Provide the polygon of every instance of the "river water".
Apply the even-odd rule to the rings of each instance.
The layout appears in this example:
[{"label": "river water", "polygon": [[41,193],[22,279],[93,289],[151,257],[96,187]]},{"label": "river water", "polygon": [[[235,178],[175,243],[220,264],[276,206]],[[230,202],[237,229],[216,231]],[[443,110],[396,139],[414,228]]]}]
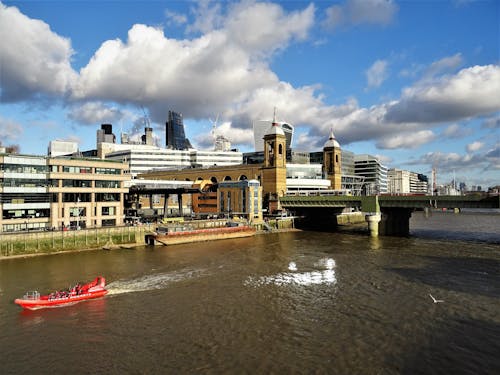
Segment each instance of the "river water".
[{"label": "river water", "polygon": [[[436,213],[427,218],[421,213],[414,213],[411,222],[411,236],[407,238],[385,237],[373,239],[363,233],[288,232],[238,239],[165,247],[96,251],[0,261],[0,374],[272,374],[500,374],[500,215]],[[65,287],[74,282],[92,280],[96,275],[105,275],[111,292],[105,298],[62,308],[24,311],[12,302],[31,288],[46,292]],[[430,295],[444,302],[434,303]]]}]

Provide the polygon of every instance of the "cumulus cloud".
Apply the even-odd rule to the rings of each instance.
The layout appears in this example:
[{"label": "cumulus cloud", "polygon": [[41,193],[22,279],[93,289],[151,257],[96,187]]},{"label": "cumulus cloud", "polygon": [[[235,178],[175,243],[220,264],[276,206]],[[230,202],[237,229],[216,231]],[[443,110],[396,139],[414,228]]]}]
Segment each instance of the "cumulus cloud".
[{"label": "cumulus cloud", "polygon": [[498,94],[500,78],[500,66],[489,65],[485,66],[476,66],[460,70],[456,75],[439,77],[439,79],[418,84],[403,91],[401,99],[389,105],[385,120],[391,122],[412,122],[434,123],[460,120],[475,116],[486,115],[500,110],[500,98]]},{"label": "cumulus cloud", "polygon": [[455,69],[463,63],[463,59],[461,54],[457,53],[456,55],[450,56],[445,57],[439,60],[434,62],[425,70],[423,79],[430,79],[440,74],[446,73]]},{"label": "cumulus cloud", "polygon": [[387,79],[388,75],[387,68],[389,63],[385,60],[376,60],[372,65],[365,73],[367,78],[367,84],[368,88],[374,88],[378,87]]},{"label": "cumulus cloud", "polygon": [[[417,147],[436,138],[432,128],[450,121],[458,122],[477,116],[486,116],[500,110],[500,97],[497,93],[500,76],[500,67],[491,65],[468,67],[454,74],[443,75],[463,64],[460,53],[438,60],[427,69],[423,80],[404,89],[399,100],[362,108],[354,97],[335,105],[326,104],[319,85],[314,84],[297,87],[281,80],[270,68],[271,57],[290,44],[306,40],[315,24],[315,9],[314,4],[288,13],[278,4],[253,2],[229,3],[202,1],[190,10],[196,20],[187,27],[190,37],[182,40],[169,38],[161,28],[138,24],[131,26],[126,40],[106,40],[78,74],[72,71],[69,63],[72,52],[69,40],[58,36],[43,22],[27,18],[15,8],[0,5],[0,21],[12,22],[6,13],[15,18],[23,28],[22,38],[28,50],[26,65],[20,52],[11,56],[16,48],[16,39],[5,34],[4,22],[0,22],[2,33],[1,55],[8,63],[9,78],[1,82],[2,96],[7,95],[12,101],[20,92],[22,97],[56,94],[70,102],[70,118],[83,124],[118,121],[124,114],[118,109],[120,104],[147,107],[153,123],[164,124],[169,108],[183,113],[185,119],[205,119],[218,112],[228,121],[227,134],[233,144],[253,146],[252,120],[256,118],[271,118],[274,106],[278,108],[278,119],[306,129],[297,140],[297,147],[309,148],[322,147],[332,126],[342,145],[363,141],[375,141],[380,149]],[[353,23],[368,22],[382,24],[389,22],[397,11],[397,5],[389,1],[360,2],[348,1],[340,6],[342,19]],[[367,73],[368,84],[375,87],[386,79],[387,62],[379,59]],[[55,71],[49,82],[47,73],[31,72],[40,61]],[[449,136],[458,135],[459,129],[451,124],[442,134]],[[484,126],[493,129],[498,128],[498,118],[485,121]],[[199,144],[208,145],[209,136],[198,140]],[[43,44],[36,36],[30,38],[31,33],[43,36]],[[166,13],[172,19],[177,15]]]},{"label": "cumulus cloud", "polygon": [[470,134],[471,134],[471,130],[469,129],[464,128],[464,127],[457,124],[450,124],[442,133],[443,135],[449,138],[462,138]]},{"label": "cumulus cloud", "polygon": [[391,0],[348,0],[339,5],[334,5],[326,9],[326,18],[322,25],[328,28],[335,28],[341,26],[345,26],[365,24],[383,25],[387,25],[391,23],[399,8],[395,2]]},{"label": "cumulus cloud", "polygon": [[94,125],[104,123],[111,123],[119,121],[125,116],[124,112],[115,106],[109,106],[101,102],[88,102],[81,104],[76,104],[73,106],[68,114],[68,118],[69,118],[79,123],[87,125]]},{"label": "cumulus cloud", "polygon": [[[301,38],[305,36],[308,28],[312,26],[313,10],[311,6],[302,11],[286,15],[274,4],[255,4],[254,9],[246,15],[239,9],[235,8],[225,29],[215,30],[200,37],[189,40],[176,40],[165,37],[162,30],[144,25],[134,25],[129,32],[127,41],[113,40],[103,43],[86,67],[81,70],[79,82],[74,86],[73,97],[78,99],[111,100],[123,103],[148,103],[155,121],[164,121],[166,113],[165,103],[192,118],[201,118],[221,109],[244,102],[255,90],[279,86],[279,79],[269,68],[265,61],[251,61],[254,51],[272,51],[287,43],[293,38]],[[256,36],[253,21],[260,14],[272,28]],[[243,25],[238,33],[235,19]],[[274,38],[266,38],[269,34],[274,34]]]},{"label": "cumulus cloud", "polygon": [[[237,128],[232,126],[231,122],[224,122],[218,126],[216,131],[216,135],[223,135],[230,141],[232,145],[240,144],[244,144],[249,145],[254,143],[253,129],[247,129]],[[212,149],[214,145],[214,141],[212,137],[208,137],[206,134],[199,134],[194,137],[194,141],[199,148],[206,149]]]},{"label": "cumulus cloud", "polygon": [[487,129],[491,129],[493,130],[500,129],[500,117],[491,117],[493,118],[486,119],[482,125],[482,128]]},{"label": "cumulus cloud", "polygon": [[12,102],[49,96],[59,96],[65,94],[72,81],[76,78],[76,74],[71,67],[70,62],[73,51],[69,40],[54,33],[45,22],[29,18],[21,13],[16,7],[8,7],[0,2],[0,39],[2,43],[0,50],[0,59],[2,66],[0,73],[0,99],[4,102]]},{"label": "cumulus cloud", "polygon": [[377,142],[377,147],[384,149],[411,148],[410,149],[417,148],[424,144],[428,143],[432,141],[436,138],[434,133],[430,130],[420,130],[412,133],[410,137],[408,134],[396,134],[385,138]]},{"label": "cumulus cloud", "polygon": [[479,141],[475,141],[467,145],[466,148],[469,153],[478,151],[479,150],[484,147],[484,143]]},{"label": "cumulus cloud", "polygon": [[500,170],[500,144],[497,144],[495,147],[487,151],[485,155],[485,159],[490,163],[491,168],[496,170]]},{"label": "cumulus cloud", "polygon": [[[407,164],[412,165],[431,165],[434,167],[443,172],[456,170],[461,171],[483,171],[500,170],[500,145],[497,144],[495,147],[484,152],[480,152],[471,154],[469,153],[465,154],[436,152],[428,152],[417,159]],[[498,183],[498,181],[488,181],[488,183]]]},{"label": "cumulus cloud", "polygon": [[167,24],[179,26],[187,23],[187,17],[186,15],[175,12],[168,9],[166,9],[165,12],[165,16],[167,19]]},{"label": "cumulus cloud", "polygon": [[15,121],[0,116],[0,138],[4,143],[7,141],[11,142],[20,139],[23,132],[23,128],[20,124]]}]

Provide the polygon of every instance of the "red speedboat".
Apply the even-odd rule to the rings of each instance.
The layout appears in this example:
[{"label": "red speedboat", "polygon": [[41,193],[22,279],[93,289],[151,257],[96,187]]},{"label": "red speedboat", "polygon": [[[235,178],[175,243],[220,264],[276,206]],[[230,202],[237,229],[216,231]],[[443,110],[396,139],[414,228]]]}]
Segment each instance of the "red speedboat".
[{"label": "red speedboat", "polygon": [[86,284],[77,284],[73,287],[67,290],[59,291],[46,295],[40,295],[40,293],[36,291],[31,291],[26,293],[23,298],[15,299],[15,303],[26,309],[34,310],[44,308],[53,307],[57,307],[76,303],[85,300],[101,297],[107,294],[109,292],[105,288],[105,278],[100,276],[94,280]]}]

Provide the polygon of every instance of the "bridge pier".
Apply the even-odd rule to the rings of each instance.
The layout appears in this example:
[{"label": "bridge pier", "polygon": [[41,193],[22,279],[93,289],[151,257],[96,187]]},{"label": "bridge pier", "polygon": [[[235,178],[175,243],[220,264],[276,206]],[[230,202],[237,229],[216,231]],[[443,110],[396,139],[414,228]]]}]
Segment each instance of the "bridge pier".
[{"label": "bridge pier", "polygon": [[377,213],[375,214],[367,214],[365,217],[366,222],[367,222],[371,237],[378,237],[379,233],[379,224],[381,220],[381,215]]},{"label": "bridge pier", "polygon": [[379,226],[379,230],[381,235],[392,236],[409,236],[409,222],[413,209],[409,208],[384,208],[380,210],[382,214],[381,220]]}]

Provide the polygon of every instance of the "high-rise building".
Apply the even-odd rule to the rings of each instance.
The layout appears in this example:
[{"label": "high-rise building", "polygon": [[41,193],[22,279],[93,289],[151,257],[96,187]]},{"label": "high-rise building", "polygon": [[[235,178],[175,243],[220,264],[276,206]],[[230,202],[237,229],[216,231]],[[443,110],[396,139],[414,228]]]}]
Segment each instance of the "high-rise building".
[{"label": "high-rise building", "polygon": [[355,155],[354,159],[355,163],[355,174],[359,176],[364,176],[365,190],[365,195],[376,195],[384,193],[387,193],[387,167],[381,164],[378,158],[371,155],[364,154],[360,155]]},{"label": "high-rise building", "polygon": [[[273,120],[257,120],[253,122],[254,140],[255,150],[256,152],[264,150],[264,143],[263,139],[273,124]],[[275,122],[280,126],[283,131],[285,135],[286,141],[286,149],[290,149],[292,144],[293,138],[294,128],[291,124],[284,122]]]},{"label": "high-rise building", "polygon": [[112,131],[112,124],[102,124],[100,129],[97,132],[97,144],[102,143],[114,143],[116,142],[116,138]]},{"label": "high-rise building", "polygon": [[182,114],[174,111],[168,111],[168,119],[166,123],[166,147],[170,149],[179,150],[184,150],[192,148],[190,141],[186,138],[184,129],[183,118]]}]

